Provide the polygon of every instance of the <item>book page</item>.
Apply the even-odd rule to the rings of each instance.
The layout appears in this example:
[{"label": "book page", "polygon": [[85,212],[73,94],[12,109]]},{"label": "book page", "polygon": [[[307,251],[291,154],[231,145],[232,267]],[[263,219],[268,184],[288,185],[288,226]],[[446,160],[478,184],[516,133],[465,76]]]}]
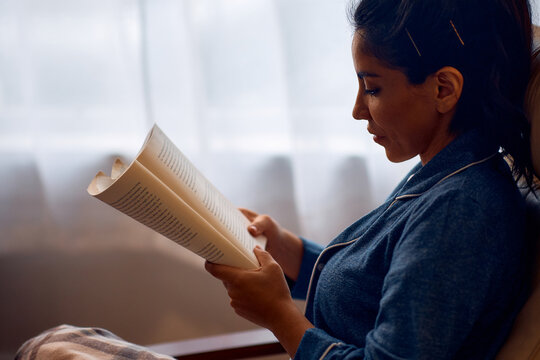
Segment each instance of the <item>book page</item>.
[{"label": "book page", "polygon": [[[115,180],[101,172],[96,176],[88,188],[89,193],[136,220],[211,262],[247,268],[256,268],[259,264],[253,253],[249,254],[231,245],[230,241],[217,231],[202,217],[136,160],[128,168],[118,159],[113,166],[113,173],[117,178]],[[119,171],[123,173],[119,177]]]},{"label": "book page", "polygon": [[252,253],[253,248],[258,245],[264,248],[266,240],[263,236],[256,238],[252,237],[247,230],[249,222],[238,209],[207,180],[158,127],[154,125],[141,151],[137,157],[137,160],[163,181],[168,187],[182,198],[214,226],[217,230],[236,243],[245,251]]}]

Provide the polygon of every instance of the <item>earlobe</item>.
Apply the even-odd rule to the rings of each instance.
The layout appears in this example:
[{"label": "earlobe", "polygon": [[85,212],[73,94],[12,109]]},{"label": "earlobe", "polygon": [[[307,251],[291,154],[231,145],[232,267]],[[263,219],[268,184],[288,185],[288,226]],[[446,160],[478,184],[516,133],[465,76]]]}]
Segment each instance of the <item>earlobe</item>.
[{"label": "earlobe", "polygon": [[437,86],[436,106],[439,113],[443,114],[454,111],[461,96],[464,81],[463,76],[460,71],[453,67],[447,66],[442,68],[435,73],[435,78]]}]

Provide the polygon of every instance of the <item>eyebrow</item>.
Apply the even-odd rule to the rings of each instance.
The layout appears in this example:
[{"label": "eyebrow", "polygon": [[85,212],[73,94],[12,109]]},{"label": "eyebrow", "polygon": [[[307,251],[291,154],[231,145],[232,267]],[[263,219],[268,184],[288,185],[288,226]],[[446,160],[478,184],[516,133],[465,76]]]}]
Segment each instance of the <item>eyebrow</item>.
[{"label": "eyebrow", "polygon": [[377,74],[368,72],[361,72],[363,71],[359,72],[358,71],[357,76],[361,79],[362,79],[366,77],[381,77]]}]

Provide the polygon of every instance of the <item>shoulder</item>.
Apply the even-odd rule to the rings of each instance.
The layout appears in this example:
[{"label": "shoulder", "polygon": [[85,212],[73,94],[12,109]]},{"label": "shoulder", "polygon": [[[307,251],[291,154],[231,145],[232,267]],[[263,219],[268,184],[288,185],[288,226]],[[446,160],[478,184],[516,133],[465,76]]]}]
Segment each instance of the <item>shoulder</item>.
[{"label": "shoulder", "polygon": [[501,159],[495,159],[488,163],[473,167],[449,177],[437,184],[410,204],[408,219],[400,243],[425,247],[445,248],[448,252],[453,250],[478,252],[483,251],[490,253],[505,251],[517,251],[521,246],[519,239],[523,237],[525,214],[524,201],[518,189]]},{"label": "shoulder", "polygon": [[485,216],[492,218],[497,215],[504,215],[509,218],[522,216],[524,212],[524,201],[505,161],[498,155],[490,161],[467,169],[461,172],[449,176],[425,193],[421,202],[426,202],[421,207],[427,204],[445,206],[457,212],[469,209],[474,210],[477,216]]}]

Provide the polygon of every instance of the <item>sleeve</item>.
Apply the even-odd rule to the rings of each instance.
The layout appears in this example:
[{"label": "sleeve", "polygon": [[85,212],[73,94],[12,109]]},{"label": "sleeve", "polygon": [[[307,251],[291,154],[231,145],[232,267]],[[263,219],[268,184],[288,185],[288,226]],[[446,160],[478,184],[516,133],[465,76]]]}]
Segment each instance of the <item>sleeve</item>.
[{"label": "sleeve", "polygon": [[291,294],[293,298],[298,299],[305,299],[311,276],[313,268],[317,259],[324,248],[320,245],[305,239],[301,238],[303,245],[303,250],[304,248],[302,259],[299,275],[297,280],[291,284]]},{"label": "sleeve", "polygon": [[[515,260],[504,262],[503,258],[519,258],[517,251],[508,245],[508,230],[495,224],[504,222],[488,214],[471,199],[458,193],[426,202],[412,214],[402,230],[391,257],[389,269],[384,280],[375,327],[367,334],[363,348],[347,344],[320,329],[311,329],[305,333],[294,359],[372,359],[387,360],[410,359],[451,359],[465,355],[457,353],[483,313],[482,325],[487,330],[472,348],[487,348],[490,337],[488,323],[496,324],[496,318],[504,306],[508,304],[509,289],[499,285],[511,282],[516,273],[511,269],[517,267]],[[490,321],[490,310],[494,310]]]}]

